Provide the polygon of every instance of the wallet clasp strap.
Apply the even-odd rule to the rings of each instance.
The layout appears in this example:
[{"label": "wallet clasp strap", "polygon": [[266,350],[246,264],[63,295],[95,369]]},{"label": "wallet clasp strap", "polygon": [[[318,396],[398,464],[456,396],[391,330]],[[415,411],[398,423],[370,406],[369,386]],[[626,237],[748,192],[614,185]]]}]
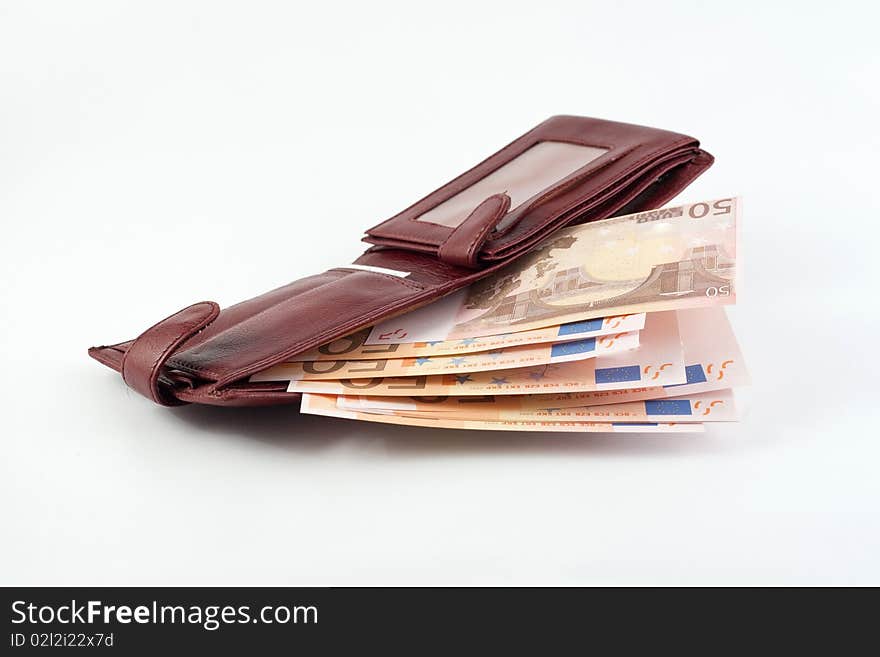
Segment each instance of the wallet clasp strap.
[{"label": "wallet clasp strap", "polygon": [[452,265],[469,268],[478,268],[478,259],[479,253],[490,232],[506,216],[511,204],[511,198],[505,193],[491,195],[480,203],[462,223],[454,229],[438,249],[438,256],[441,261]]},{"label": "wallet clasp strap", "polygon": [[207,301],[191,305],[161,321],[141,334],[131,345],[122,360],[122,376],[127,385],[156,403],[167,406],[181,404],[170,392],[170,383],[166,380],[163,391],[162,369],[165,363],[181,344],[203,329],[217,317],[220,311],[219,306],[214,302]]}]

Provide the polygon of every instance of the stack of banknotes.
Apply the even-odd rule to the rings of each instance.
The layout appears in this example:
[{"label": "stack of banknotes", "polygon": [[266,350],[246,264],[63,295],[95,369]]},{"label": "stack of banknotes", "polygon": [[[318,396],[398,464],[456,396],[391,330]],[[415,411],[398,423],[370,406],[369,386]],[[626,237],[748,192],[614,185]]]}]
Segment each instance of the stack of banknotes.
[{"label": "stack of banknotes", "polygon": [[[301,412],[365,421],[424,427],[496,430],[582,432],[700,432],[706,423],[737,420],[732,388],[748,384],[748,374],[724,307],[737,299],[739,199],[729,198],[631,214],[562,229],[537,249],[489,277],[432,304],[328,344],[252,377],[253,381],[289,381],[288,391],[302,393]],[[385,272],[405,277],[409,272]]]}]

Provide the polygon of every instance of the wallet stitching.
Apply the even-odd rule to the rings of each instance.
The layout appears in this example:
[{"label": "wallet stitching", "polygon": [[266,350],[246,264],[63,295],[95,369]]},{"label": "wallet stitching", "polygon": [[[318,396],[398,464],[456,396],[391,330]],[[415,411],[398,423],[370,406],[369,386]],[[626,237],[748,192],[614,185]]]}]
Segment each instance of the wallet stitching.
[{"label": "wallet stitching", "polygon": [[[462,223],[455,227],[452,231],[447,237],[437,248],[437,254],[440,259],[444,259],[444,250],[447,245],[458,233],[461,228],[467,224],[467,217]],[[477,239],[480,231],[479,230],[477,236],[475,240]],[[468,250],[471,249],[469,245]]]}]

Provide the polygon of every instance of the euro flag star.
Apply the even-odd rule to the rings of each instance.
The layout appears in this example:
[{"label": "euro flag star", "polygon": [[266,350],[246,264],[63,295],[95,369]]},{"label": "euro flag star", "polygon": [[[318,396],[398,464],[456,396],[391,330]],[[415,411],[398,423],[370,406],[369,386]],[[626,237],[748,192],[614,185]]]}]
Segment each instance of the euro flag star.
[{"label": "euro flag star", "polygon": [[427,357],[420,357],[416,359],[416,365],[420,365],[431,362],[431,359]]},{"label": "euro flag star", "polygon": [[541,371],[534,371],[529,374],[530,378],[537,381],[545,377],[545,372]]},{"label": "euro flag star", "polygon": [[460,341],[460,344],[464,346],[469,346],[475,344],[476,344],[477,340],[473,338],[468,338]]},{"label": "euro flag star", "polygon": [[456,366],[464,364],[466,362],[466,358],[462,357],[457,357],[450,360],[451,364],[456,365]]},{"label": "euro flag star", "polygon": [[467,382],[472,381],[472,379],[470,375],[456,375],[455,377],[457,381],[458,384],[463,384]]},{"label": "euro flag star", "polygon": [[493,376],[491,385],[504,385],[509,384],[507,378],[503,377],[497,378],[499,377],[494,377]]}]

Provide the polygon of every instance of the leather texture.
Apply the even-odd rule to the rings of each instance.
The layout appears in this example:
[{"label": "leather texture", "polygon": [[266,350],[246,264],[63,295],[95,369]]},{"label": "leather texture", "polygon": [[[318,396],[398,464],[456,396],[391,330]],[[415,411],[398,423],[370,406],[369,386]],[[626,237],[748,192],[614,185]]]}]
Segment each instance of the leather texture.
[{"label": "leather texture", "polygon": [[[659,207],[677,194],[712,164],[713,158],[691,137],[661,130],[589,118],[560,116],[549,119],[474,167],[394,217],[370,229],[364,239],[373,244],[354,264],[408,272],[406,278],[343,266],[293,282],[220,311],[214,302],[202,302],[185,308],[148,329],[135,340],[89,349],[90,356],[120,373],[128,386],[160,405],[195,403],[228,406],[254,406],[297,402],[300,396],[286,392],[287,381],[250,383],[249,376],[300,353],[431,302],[500,269],[566,225]],[[418,220],[421,215],[458,194],[542,141],[554,141],[591,147],[603,154],[513,208],[508,191],[501,188],[471,209],[456,227]]]}]

